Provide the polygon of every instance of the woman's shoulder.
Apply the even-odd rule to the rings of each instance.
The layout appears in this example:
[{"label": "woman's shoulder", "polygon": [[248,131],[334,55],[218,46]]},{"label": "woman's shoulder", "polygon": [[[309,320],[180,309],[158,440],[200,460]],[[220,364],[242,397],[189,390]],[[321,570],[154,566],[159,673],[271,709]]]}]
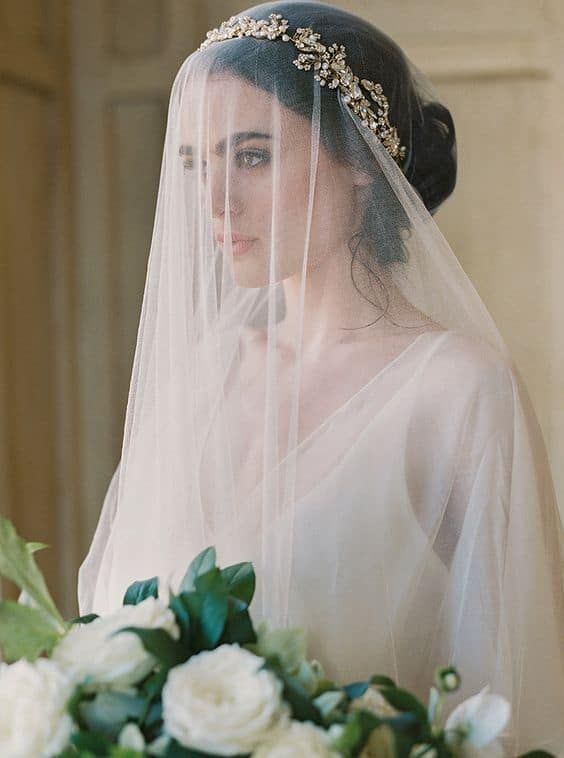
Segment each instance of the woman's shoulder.
[{"label": "woman's shoulder", "polygon": [[436,380],[448,386],[477,391],[508,391],[513,383],[514,364],[508,354],[482,338],[447,329],[435,335],[435,348],[428,363],[428,371]]}]

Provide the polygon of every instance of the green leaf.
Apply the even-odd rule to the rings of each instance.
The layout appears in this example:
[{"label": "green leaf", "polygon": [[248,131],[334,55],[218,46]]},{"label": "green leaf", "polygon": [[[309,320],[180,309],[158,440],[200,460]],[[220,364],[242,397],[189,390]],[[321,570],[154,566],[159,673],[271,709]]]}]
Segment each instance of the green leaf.
[{"label": "green leaf", "polygon": [[17,533],[11,522],[4,517],[0,517],[0,575],[15,583],[21,590],[26,592],[32,600],[52,618],[54,627],[61,633],[65,632],[67,628],[49,593],[43,576],[36,564],[32,553],[43,547],[43,543],[26,543]]},{"label": "green leaf", "polygon": [[180,593],[194,590],[195,586],[195,581],[197,577],[215,567],[216,561],[216,552],[215,547],[210,546],[197,555],[190,564],[182,581],[179,589]]},{"label": "green leaf", "polygon": [[319,710],[313,703],[308,693],[299,681],[285,672],[278,658],[272,658],[265,661],[263,668],[267,669],[276,674],[283,684],[283,697],[290,706],[294,719],[301,721],[310,721],[318,725],[323,726],[323,717]]},{"label": "green leaf", "polygon": [[137,605],[147,598],[152,597],[158,598],[158,577],[156,576],[149,579],[141,581],[137,581],[130,585],[126,591],[123,600],[123,605]]},{"label": "green leaf", "polygon": [[193,625],[189,607],[184,594],[173,596],[169,603],[169,607],[175,615],[176,621],[180,631],[180,635],[179,642],[185,652],[187,658],[193,652],[192,635],[192,631]]},{"label": "green leaf", "polygon": [[152,704],[145,718],[145,723],[148,728],[152,728],[162,720],[162,711],[163,709],[162,702],[159,701]]},{"label": "green leaf", "polygon": [[[185,618],[189,616],[189,645],[181,636],[181,640],[187,656],[200,651],[206,648],[206,643],[202,635],[200,621],[203,602],[203,596],[194,590],[189,592],[184,592],[177,596],[174,607],[175,613],[180,611],[183,606]],[[179,620],[179,624],[186,623],[181,620],[182,616]]]},{"label": "green leaf", "polygon": [[11,662],[23,657],[33,662],[43,652],[50,653],[62,635],[53,625],[52,619],[41,610],[10,601],[0,601],[0,646],[6,661]]},{"label": "green leaf", "polygon": [[93,734],[89,732],[80,731],[71,735],[71,743],[79,750],[80,754],[85,753],[86,755],[103,756],[107,756],[111,749],[111,743],[101,735]]},{"label": "green leaf", "polygon": [[291,677],[283,676],[284,688],[284,697],[290,705],[295,719],[302,721],[311,721],[316,724],[322,725],[323,720],[319,711],[311,701],[307,692],[298,681]]},{"label": "green leaf", "polygon": [[370,682],[353,682],[343,687],[344,690],[348,697],[352,700],[356,699],[360,697],[366,692],[370,685]]},{"label": "green leaf", "polygon": [[442,695],[436,687],[432,686],[430,689],[428,705],[427,706],[427,717],[429,724],[437,728],[439,727],[440,719],[442,708]]},{"label": "green leaf", "polygon": [[126,748],[118,746],[112,746],[109,754],[110,758],[143,758],[144,754],[135,750],[130,748]]},{"label": "green leaf", "polygon": [[162,709],[161,696],[163,687],[167,679],[169,671],[165,666],[150,675],[143,684],[140,692],[145,699],[145,709],[139,721],[140,724],[143,728],[145,738],[149,741],[161,736],[161,728]]},{"label": "green leaf", "polygon": [[[416,744],[414,738],[407,735],[396,732],[387,724],[382,724],[370,733],[364,741],[364,746],[373,755],[389,758],[405,758],[413,756],[413,748]],[[445,758],[449,753],[439,753],[435,750],[435,754]]]},{"label": "green leaf", "polygon": [[254,594],[256,583],[255,573],[251,562],[242,562],[222,569],[221,573],[227,583],[228,593],[232,596],[237,598],[249,605],[251,602]]},{"label": "green leaf", "polygon": [[169,669],[185,660],[182,648],[176,640],[164,629],[153,629],[129,626],[115,631],[112,635],[126,632],[130,632],[137,635],[141,641],[145,650],[161,662]]},{"label": "green leaf", "polygon": [[195,591],[181,593],[178,597],[182,599],[182,601],[190,615],[191,621],[195,622],[199,621],[201,613],[203,598],[200,594]]},{"label": "green leaf", "polygon": [[[409,733],[402,733],[397,731],[393,731],[396,755],[401,756],[409,756],[412,752],[415,745],[420,743],[426,739],[426,735],[418,733],[413,730]],[[440,746],[437,748],[438,752],[439,758],[451,758],[450,753],[445,752],[445,747],[441,751]]]},{"label": "green leaf", "polygon": [[162,668],[157,671],[149,675],[142,685],[141,691],[147,702],[152,701],[158,694],[159,697],[168,675],[168,668]]},{"label": "green leaf", "polygon": [[110,740],[115,740],[126,722],[131,719],[138,720],[141,716],[145,708],[144,698],[120,692],[105,691],[96,695],[93,700],[82,702],[79,706],[79,714],[84,724],[93,732],[100,734]]},{"label": "green leaf", "polygon": [[226,595],[213,591],[209,591],[203,598],[200,622],[206,645],[213,649],[217,644],[223,633],[227,617],[228,604]]},{"label": "green leaf", "polygon": [[391,705],[398,711],[412,713],[420,723],[427,724],[427,710],[423,704],[413,695],[407,691],[396,687],[379,687],[378,690],[387,701]]},{"label": "green leaf", "polygon": [[200,623],[205,647],[214,648],[221,638],[227,618],[228,608],[228,595],[226,582],[219,568],[214,567],[207,572],[198,576],[195,580],[196,591],[202,596],[202,601],[200,615]]},{"label": "green leaf", "polygon": [[87,691],[87,685],[82,683],[77,685],[71,697],[67,703],[66,709],[76,723],[81,727],[79,709],[81,702],[85,699],[91,699],[91,693]]},{"label": "green leaf", "polygon": [[31,554],[36,552],[47,548],[50,547],[48,544],[37,542],[28,542],[27,544],[27,548]]},{"label": "green leaf", "polygon": [[377,686],[396,687],[394,680],[387,676],[374,674],[370,679],[370,683]]},{"label": "green leaf", "polygon": [[229,599],[228,618],[222,638],[223,642],[231,644],[236,643],[242,646],[256,643],[257,638],[250,615],[243,602],[243,609],[235,610],[236,606],[237,600],[231,597]]},{"label": "green leaf", "polygon": [[90,623],[100,617],[98,616],[100,615],[93,613],[77,617],[72,619],[70,623],[73,624],[86,624]]},{"label": "green leaf", "polygon": [[214,566],[212,568],[205,572],[199,574],[195,579],[195,589],[199,594],[203,595],[210,591],[221,592],[227,596],[228,592],[227,587],[227,583],[222,574],[221,570],[218,567]]},{"label": "green leaf", "polygon": [[376,715],[363,711],[355,711],[349,714],[348,718],[339,737],[334,743],[334,747],[344,756],[349,756],[358,755],[361,749],[365,744],[373,730],[382,724],[381,720]]},{"label": "green leaf", "polygon": [[422,739],[427,737],[429,732],[426,724],[422,723],[416,714],[411,711],[404,711],[390,717],[383,718],[382,721],[393,728],[396,733],[404,733],[413,736],[417,736]]}]

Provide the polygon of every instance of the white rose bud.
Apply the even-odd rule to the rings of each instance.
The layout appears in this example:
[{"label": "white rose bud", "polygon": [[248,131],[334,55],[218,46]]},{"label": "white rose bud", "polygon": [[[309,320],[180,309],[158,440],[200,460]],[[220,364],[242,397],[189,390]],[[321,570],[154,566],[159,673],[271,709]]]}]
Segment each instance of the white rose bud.
[{"label": "white rose bud", "polygon": [[298,756],[308,756],[308,758],[332,758],[339,755],[331,747],[331,742],[328,733],[310,722],[303,722],[293,721],[284,729],[278,730],[253,753],[253,758],[294,758]]},{"label": "white rose bud", "polygon": [[0,663],[0,755],[12,758],[49,758],[60,753],[68,743],[73,725],[72,719],[66,710],[66,705],[74,690],[74,684],[71,678],[52,661],[41,658],[32,663],[22,659],[12,664]]},{"label": "white rose bud", "polygon": [[117,630],[130,626],[146,628],[162,628],[178,639],[179,634],[174,615],[159,598],[149,597],[136,605],[126,605],[110,615],[96,619],[90,623],[73,626],[52,652],[52,658],[79,680],[89,677],[94,678],[94,686],[112,686],[116,688],[127,687],[140,681],[151,671],[156,662],[155,658],[145,650],[138,636],[129,632],[121,632],[112,636]]},{"label": "white rose bud", "polygon": [[138,725],[134,723],[127,723],[121,730],[118,739],[118,745],[123,748],[133,750],[139,752],[143,752],[146,747],[145,739]]},{"label": "white rose bud", "polygon": [[171,669],[162,691],[164,730],[185,747],[220,755],[230,755],[252,752],[280,722],[288,718],[288,711],[281,698],[282,682],[271,672],[261,668],[265,660],[236,645],[225,644],[212,651],[205,651],[191,658],[185,663]]},{"label": "white rose bud", "polygon": [[409,754],[409,758],[438,758],[438,752],[436,748],[432,747],[428,744],[415,744],[411,749]]},{"label": "white rose bud", "polygon": [[350,708],[353,710],[366,710],[380,717],[392,717],[398,714],[397,710],[392,707],[375,686],[369,686],[362,695],[351,702]]}]

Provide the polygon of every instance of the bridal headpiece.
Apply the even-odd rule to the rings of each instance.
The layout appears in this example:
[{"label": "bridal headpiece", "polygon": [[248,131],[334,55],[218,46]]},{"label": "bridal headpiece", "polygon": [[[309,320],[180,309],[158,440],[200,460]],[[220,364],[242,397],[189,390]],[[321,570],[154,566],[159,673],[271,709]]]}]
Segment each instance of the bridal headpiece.
[{"label": "bridal headpiece", "polygon": [[[203,49],[216,42],[237,38],[248,37],[271,40],[280,39],[285,42],[292,42],[299,52],[298,56],[293,62],[299,69],[307,71],[314,69],[314,77],[321,85],[339,89],[346,104],[376,136],[394,160],[399,164],[405,157],[406,147],[401,145],[397,129],[390,124],[388,118],[389,105],[381,85],[366,79],[360,80],[346,63],[346,50],[344,46],[334,43],[326,47],[320,40],[320,35],[308,27],[298,28],[293,35],[288,34],[289,22],[279,14],[270,14],[268,20],[257,20],[247,16],[234,16],[222,23],[219,27],[207,32],[206,38],[199,49]],[[368,97],[376,104],[375,109]]]}]

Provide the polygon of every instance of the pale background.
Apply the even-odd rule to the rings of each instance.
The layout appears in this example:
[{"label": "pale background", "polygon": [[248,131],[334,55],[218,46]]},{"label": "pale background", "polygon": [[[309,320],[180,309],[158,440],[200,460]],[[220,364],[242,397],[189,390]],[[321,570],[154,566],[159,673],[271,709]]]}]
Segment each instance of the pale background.
[{"label": "pale background", "polygon": [[[51,543],[52,549],[38,556],[64,614],[75,613],[76,570],[88,547],[109,479],[119,458],[123,419],[153,218],[169,92],[177,67],[212,27],[243,8],[239,0],[0,0],[0,513],[11,517],[26,539]],[[342,0],[336,4],[365,16],[396,40],[431,79],[454,115],[459,147],[459,182],[454,194],[435,218],[496,320],[527,383],[545,435],[561,509],[564,513],[564,248],[564,2],[557,0],[379,0]]]}]

